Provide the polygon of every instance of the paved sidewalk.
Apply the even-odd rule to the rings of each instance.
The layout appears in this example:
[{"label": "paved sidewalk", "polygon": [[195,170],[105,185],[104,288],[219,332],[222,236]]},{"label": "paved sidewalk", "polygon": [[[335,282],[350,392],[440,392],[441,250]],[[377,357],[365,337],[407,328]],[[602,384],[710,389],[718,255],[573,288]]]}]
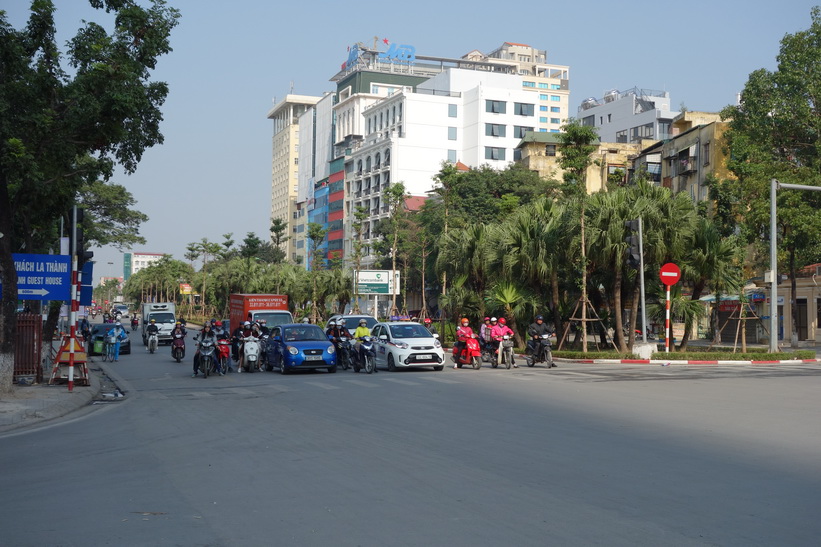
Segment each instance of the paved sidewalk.
[{"label": "paved sidewalk", "polygon": [[14,385],[11,396],[0,395],[0,433],[33,426],[65,416],[95,401],[114,398],[117,388],[99,364],[92,362],[89,367],[90,386],[74,386],[73,391],[69,392],[67,384],[49,385],[47,378],[43,384],[27,385]]}]

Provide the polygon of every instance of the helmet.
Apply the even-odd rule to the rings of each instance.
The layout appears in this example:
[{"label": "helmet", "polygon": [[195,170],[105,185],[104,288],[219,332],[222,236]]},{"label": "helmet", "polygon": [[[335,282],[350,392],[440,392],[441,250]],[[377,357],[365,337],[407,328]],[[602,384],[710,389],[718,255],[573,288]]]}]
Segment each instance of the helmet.
[{"label": "helmet", "polygon": [[150,323],[155,323],[155,319],[153,318],[151,318],[150,321]]},{"label": "helmet", "polygon": [[424,324],[427,325],[431,324],[431,322],[432,322],[430,318],[425,318],[424,320]]},{"label": "helmet", "polygon": [[243,326],[248,327],[250,327],[251,323],[249,321],[245,321],[243,325]]},{"label": "helmet", "polygon": [[541,315],[537,315],[535,319],[538,321],[540,320],[544,320],[544,317]]},{"label": "helmet", "polygon": [[115,324],[115,326],[121,326],[121,324],[118,320]]},{"label": "helmet", "polygon": [[487,322],[491,320],[491,318],[489,317],[484,317],[484,320],[482,321]]},{"label": "helmet", "polygon": [[267,324],[267,320],[263,319],[261,319],[257,322],[261,325],[265,325]]},{"label": "helmet", "polygon": [[217,321],[216,318],[212,318],[210,321],[211,325],[214,325],[216,322]]},{"label": "helmet", "polygon": [[469,322],[468,318],[464,317],[461,320],[461,324],[463,324],[464,325],[469,323]]},{"label": "helmet", "polygon": [[340,326],[344,326],[346,322],[346,321],[343,317],[341,320],[340,318],[337,322]]},{"label": "helmet", "polygon": [[328,322],[328,326],[336,326],[336,321],[334,320],[332,320]]},{"label": "helmet", "polygon": [[203,326],[203,329],[208,328],[209,330],[212,326],[211,323],[206,321]]},{"label": "helmet", "polygon": [[360,326],[361,325],[367,325],[367,320],[363,318],[359,321]]},{"label": "helmet", "polygon": [[181,322],[180,321],[176,321],[175,325],[176,324],[177,325],[181,325]]},{"label": "helmet", "polygon": [[302,322],[307,324],[308,323],[310,322],[309,318],[305,317],[306,318],[303,318]]},{"label": "helmet", "polygon": [[506,325],[506,319],[504,317],[499,319],[499,323],[502,325]]},{"label": "helmet", "polygon": [[220,327],[224,326],[223,325],[222,321],[217,320],[215,323],[215,326]]},{"label": "helmet", "polygon": [[495,317],[491,317],[490,320],[492,322],[497,322],[497,318]]}]

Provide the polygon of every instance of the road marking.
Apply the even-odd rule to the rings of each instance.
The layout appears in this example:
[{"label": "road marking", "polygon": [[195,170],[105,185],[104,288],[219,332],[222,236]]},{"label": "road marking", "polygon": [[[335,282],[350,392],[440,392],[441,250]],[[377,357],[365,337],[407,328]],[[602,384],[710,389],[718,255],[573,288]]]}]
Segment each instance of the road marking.
[{"label": "road marking", "polygon": [[196,398],[209,398],[213,396],[210,392],[206,392],[198,391],[196,392],[189,392],[189,396],[190,395]]},{"label": "road marking", "polygon": [[229,391],[236,394],[241,395],[256,395],[258,394],[254,391],[243,388],[229,388]]},{"label": "road marking", "polygon": [[433,376],[420,376],[420,379],[423,379],[435,382],[450,384],[457,384],[461,382],[454,380],[450,380]]},{"label": "road marking", "polygon": [[354,384],[365,387],[378,387],[378,384],[371,382],[364,381],[360,380],[354,380],[348,379],[350,380],[343,380],[346,382]]},{"label": "road marking", "polygon": [[387,381],[405,385],[415,386],[422,385],[417,382],[410,381],[397,378],[386,378],[383,380]]},{"label": "road marking", "polygon": [[335,385],[322,382],[305,382],[308,384],[328,390],[341,389],[340,387]]}]

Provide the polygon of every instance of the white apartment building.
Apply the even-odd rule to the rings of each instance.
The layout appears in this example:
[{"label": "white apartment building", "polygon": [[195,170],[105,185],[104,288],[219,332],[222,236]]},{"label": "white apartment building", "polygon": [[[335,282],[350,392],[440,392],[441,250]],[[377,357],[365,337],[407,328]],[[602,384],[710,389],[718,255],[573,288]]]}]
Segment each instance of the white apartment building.
[{"label": "white apartment building", "polygon": [[129,252],[123,254],[123,265],[124,279],[128,280],[130,276],[135,274],[141,270],[157,262],[166,254]]},{"label": "white apartment building", "polygon": [[601,142],[638,143],[643,139],[664,140],[670,137],[672,120],[680,113],[670,109],[669,92],[634,88],[623,92],[614,89],[606,92],[602,99],[590,98],[584,100],[578,108],[577,117],[583,125],[596,128]]},{"label": "white apartment building", "polygon": [[[363,206],[371,213],[363,225],[363,238],[368,251],[375,224],[389,212],[381,193],[391,182],[402,182],[411,196],[425,196],[433,187],[433,178],[445,162],[461,162],[471,167],[486,165],[501,170],[515,159],[514,152],[527,131],[558,132],[567,117],[569,95],[567,67],[562,67],[550,77],[520,74],[518,69],[508,73],[471,69],[449,68],[413,88],[404,86],[363,109],[363,139],[354,145],[346,162],[346,257],[352,248],[350,226],[356,206]],[[370,262],[366,253],[363,264]]]},{"label": "white apartment building", "polygon": [[299,130],[298,119],[307,110],[319,101],[319,97],[288,94],[269,111],[267,118],[273,120],[271,199],[271,219],[282,219],[288,223],[288,230],[283,234],[290,238],[281,245],[282,250],[286,252],[286,259],[295,260],[298,248],[304,246],[304,240],[300,246],[300,240],[304,239],[303,232],[295,231],[299,218],[299,210],[297,206],[299,147]]}]

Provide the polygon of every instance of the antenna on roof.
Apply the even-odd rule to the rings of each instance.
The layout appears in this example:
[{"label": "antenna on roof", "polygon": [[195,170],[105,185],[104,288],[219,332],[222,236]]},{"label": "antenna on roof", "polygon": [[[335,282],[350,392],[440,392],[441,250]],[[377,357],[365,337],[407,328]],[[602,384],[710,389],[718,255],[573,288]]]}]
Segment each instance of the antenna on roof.
[{"label": "antenna on roof", "polygon": [[293,94],[294,87],[294,83],[292,80],[290,83],[290,89],[289,93],[292,94]]}]

